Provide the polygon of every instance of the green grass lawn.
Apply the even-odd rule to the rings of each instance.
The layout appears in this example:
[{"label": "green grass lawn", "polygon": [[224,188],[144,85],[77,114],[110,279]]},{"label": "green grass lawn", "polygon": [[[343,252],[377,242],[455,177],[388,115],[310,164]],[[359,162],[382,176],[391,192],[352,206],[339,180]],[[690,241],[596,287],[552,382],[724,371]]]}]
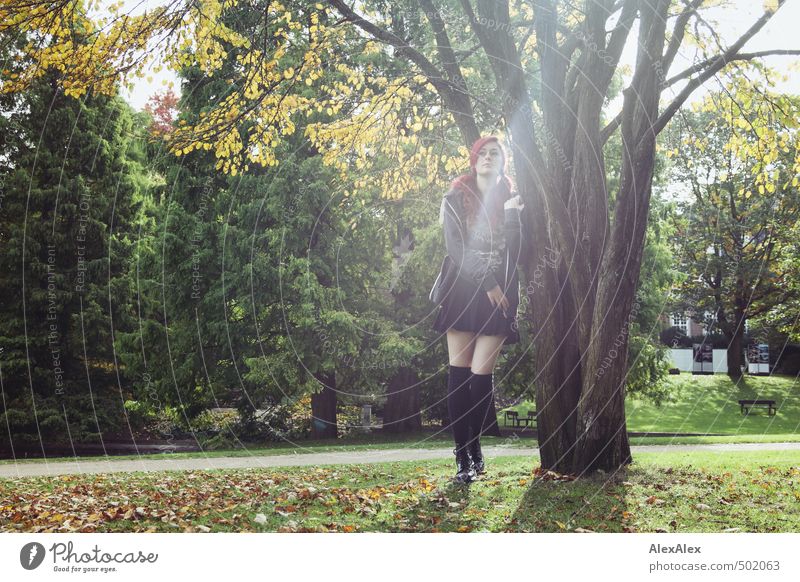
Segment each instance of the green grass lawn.
[{"label": "green grass lawn", "polygon": [[0,479],[0,531],[49,532],[293,531],[470,532],[474,531],[551,532],[590,530],[600,532],[800,532],[800,451],[726,453],[682,452],[636,454],[632,465],[612,475],[599,474],[576,481],[540,469],[536,457],[510,457],[489,459],[488,474],[467,488],[449,482],[455,468],[451,460],[277,469],[220,470]]},{"label": "green grass lawn", "polygon": [[[677,376],[669,376],[668,381],[674,386],[670,392],[670,400],[659,407],[645,400],[629,396],[626,402],[627,426],[631,432],[660,432],[718,434],[729,436],[748,435],[795,435],[800,433],[800,383],[792,376],[745,376],[737,386],[724,374],[694,376],[689,373],[682,373]],[[775,399],[778,410],[776,415],[768,416],[766,409],[758,408],[752,409],[748,415],[740,414],[739,399]],[[527,400],[507,410],[517,410],[521,416],[527,415],[527,411],[535,406]],[[502,426],[504,411],[499,411],[498,418]]]},{"label": "green grass lawn", "polygon": [[[631,399],[626,408],[630,430],[654,432],[704,432],[731,435],[746,434],[759,435],[785,433],[798,433],[800,429],[800,386],[794,377],[744,377],[737,386],[726,375],[694,376],[681,374],[674,381],[674,390],[671,394],[671,401],[658,408],[640,400]],[[743,415],[737,402],[741,399],[775,399],[778,410],[774,416],[769,416],[766,409],[760,408],[751,409],[749,414]]]}]

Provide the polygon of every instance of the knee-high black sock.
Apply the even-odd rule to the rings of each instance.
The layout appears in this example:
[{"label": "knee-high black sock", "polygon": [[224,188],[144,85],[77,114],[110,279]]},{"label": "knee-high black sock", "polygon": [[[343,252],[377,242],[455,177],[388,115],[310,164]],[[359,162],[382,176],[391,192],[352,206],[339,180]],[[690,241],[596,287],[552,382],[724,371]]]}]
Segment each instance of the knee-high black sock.
[{"label": "knee-high black sock", "polygon": [[478,439],[496,419],[492,419],[488,418],[493,398],[493,374],[472,374],[470,382],[471,404],[470,424],[472,438]]},{"label": "knee-high black sock", "polygon": [[464,447],[470,439],[471,414],[470,379],[470,367],[459,367],[450,365],[448,376],[448,393],[447,402],[451,428],[457,449]]}]

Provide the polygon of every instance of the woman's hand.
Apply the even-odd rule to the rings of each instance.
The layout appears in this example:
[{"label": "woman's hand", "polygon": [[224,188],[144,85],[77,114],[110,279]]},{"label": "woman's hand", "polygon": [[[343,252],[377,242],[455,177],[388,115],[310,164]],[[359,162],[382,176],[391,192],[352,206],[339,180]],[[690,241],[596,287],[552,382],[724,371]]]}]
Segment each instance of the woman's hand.
[{"label": "woman's hand", "polygon": [[487,292],[488,297],[491,304],[494,307],[498,305],[502,308],[504,316],[507,317],[506,311],[509,306],[509,302],[507,298],[502,291],[501,287],[497,284],[493,289]]},{"label": "woman's hand", "polygon": [[522,210],[524,207],[524,203],[523,205],[521,197],[522,196],[518,195],[512,198],[511,198],[504,203],[504,209],[510,209],[514,208]]}]

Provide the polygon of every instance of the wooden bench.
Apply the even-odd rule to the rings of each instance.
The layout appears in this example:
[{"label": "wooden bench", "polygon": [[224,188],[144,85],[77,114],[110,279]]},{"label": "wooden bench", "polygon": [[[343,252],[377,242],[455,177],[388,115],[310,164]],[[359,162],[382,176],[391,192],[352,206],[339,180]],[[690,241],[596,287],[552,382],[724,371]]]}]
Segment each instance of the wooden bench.
[{"label": "wooden bench", "polygon": [[768,415],[774,415],[777,410],[775,406],[776,402],[775,400],[739,400],[740,407],[740,411],[742,414],[749,413],[750,408],[754,406],[762,406],[768,408]]},{"label": "wooden bench", "polygon": [[514,411],[506,411],[504,419],[504,426],[508,426],[511,420],[511,426],[517,427],[519,424],[518,412]]},{"label": "wooden bench", "polygon": [[527,417],[519,417],[519,413],[515,411],[505,411],[504,426],[508,426],[510,421],[512,426],[518,428],[523,426],[528,427],[536,425],[536,410],[529,410]]},{"label": "wooden bench", "polygon": [[528,410],[528,415],[520,420],[520,422],[525,422],[527,427],[536,426],[536,410]]}]

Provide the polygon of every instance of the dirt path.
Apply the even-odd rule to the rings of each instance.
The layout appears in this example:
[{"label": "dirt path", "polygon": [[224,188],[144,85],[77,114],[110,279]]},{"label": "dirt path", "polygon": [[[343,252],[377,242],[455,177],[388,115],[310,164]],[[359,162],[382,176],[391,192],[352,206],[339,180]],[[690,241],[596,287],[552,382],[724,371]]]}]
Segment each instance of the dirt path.
[{"label": "dirt path", "polygon": [[[0,478],[13,478],[18,477],[146,471],[257,468],[288,466],[342,465],[453,458],[452,449],[406,449],[376,450],[273,455],[269,456],[209,457],[176,459],[167,457],[160,459],[117,460],[110,458],[94,461],[49,461],[0,464]],[[765,451],[786,450],[800,450],[800,442],[794,443],[751,443],[695,445],[654,445],[632,446],[632,453],[643,452],[714,451],[724,452],[761,450]],[[484,453],[487,458],[506,456],[531,456],[539,453],[536,448],[484,447]]]}]

